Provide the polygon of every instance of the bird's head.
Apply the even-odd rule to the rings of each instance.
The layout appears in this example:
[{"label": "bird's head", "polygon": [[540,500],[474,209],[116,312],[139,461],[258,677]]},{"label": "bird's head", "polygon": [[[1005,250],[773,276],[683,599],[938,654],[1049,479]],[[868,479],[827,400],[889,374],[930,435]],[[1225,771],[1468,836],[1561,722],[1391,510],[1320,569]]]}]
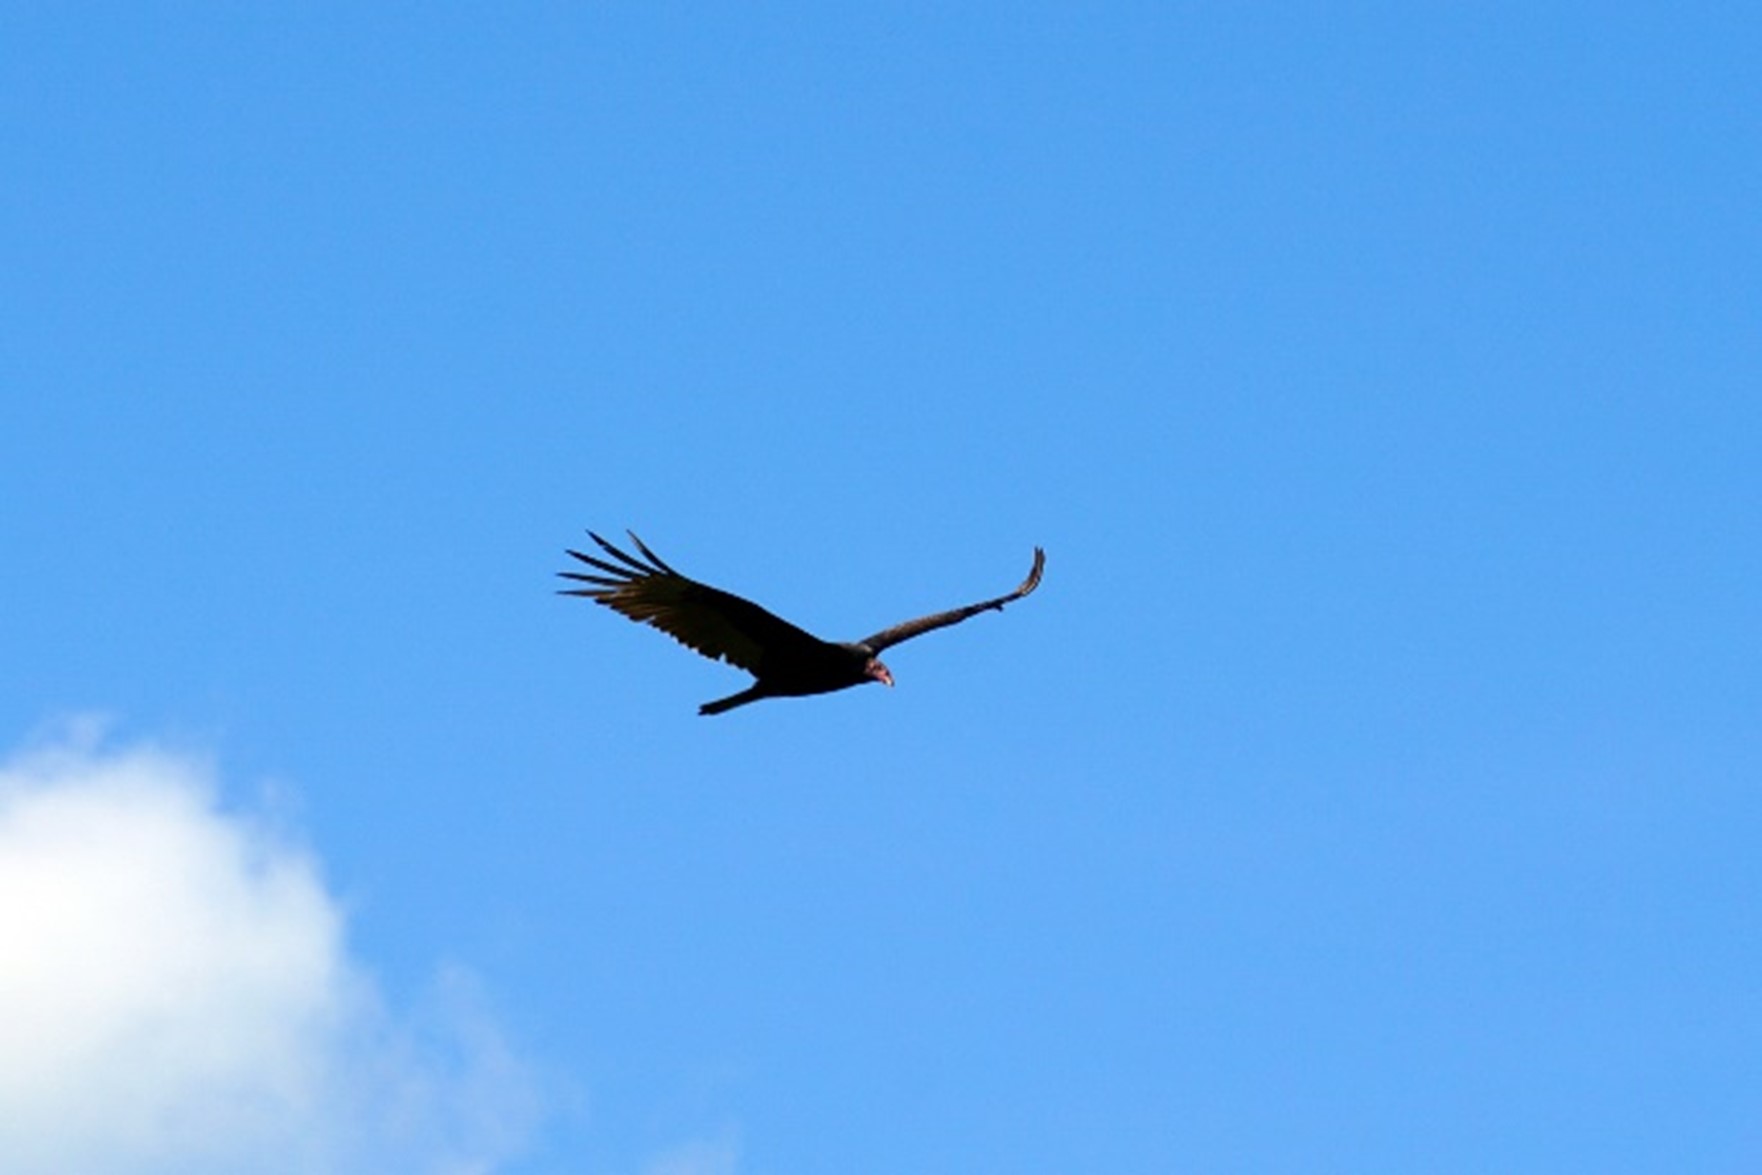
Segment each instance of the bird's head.
[{"label": "bird's head", "polygon": [[893,678],[888,668],[877,658],[870,657],[864,667],[865,676],[889,687],[894,685]]}]

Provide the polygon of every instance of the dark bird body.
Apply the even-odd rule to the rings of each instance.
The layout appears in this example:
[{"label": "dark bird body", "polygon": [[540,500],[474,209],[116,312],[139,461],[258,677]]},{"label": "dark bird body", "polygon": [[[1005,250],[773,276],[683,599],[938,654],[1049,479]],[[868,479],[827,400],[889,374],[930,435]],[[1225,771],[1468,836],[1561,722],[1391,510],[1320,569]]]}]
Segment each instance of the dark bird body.
[{"label": "dark bird body", "polygon": [[830,692],[876,680],[892,687],[892,674],[876,655],[887,647],[1006,604],[1029,594],[1039,585],[1044,563],[1044,552],[1037,546],[1028,578],[1012,592],[993,599],[900,623],[856,642],[825,642],[746,599],[685,577],[670,567],[631,533],[630,537],[643,558],[635,558],[590,531],[590,537],[612,561],[572,550],[567,553],[598,573],[561,572],[562,577],[592,585],[562,592],[591,599],[635,621],[650,624],[708,658],[724,660],[751,673],[756,681],[744,691],[701,705],[699,714],[715,714],[768,697],[803,696]]}]

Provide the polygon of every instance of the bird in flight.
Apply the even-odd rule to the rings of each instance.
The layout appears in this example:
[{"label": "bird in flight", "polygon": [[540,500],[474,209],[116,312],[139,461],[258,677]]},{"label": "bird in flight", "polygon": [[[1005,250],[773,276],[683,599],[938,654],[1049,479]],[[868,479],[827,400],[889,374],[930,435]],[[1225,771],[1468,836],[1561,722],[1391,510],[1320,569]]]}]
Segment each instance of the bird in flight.
[{"label": "bird in flight", "polygon": [[565,570],[561,576],[590,586],[562,590],[562,594],[589,598],[637,622],[647,623],[708,658],[723,660],[754,675],[755,683],[738,693],[700,705],[699,715],[715,715],[763,698],[802,696],[831,692],[874,680],[892,687],[892,674],[877,656],[882,650],[925,633],[961,622],[985,610],[995,610],[1034,591],[1041,579],[1045,553],[1036,546],[1030,574],[1016,589],[997,598],[899,623],[856,642],[825,642],[748,600],[688,578],[667,565],[632,532],[626,532],[643,558],[633,557],[590,531],[589,535],[609,560],[569,549],[568,554],[595,570],[593,574]]}]

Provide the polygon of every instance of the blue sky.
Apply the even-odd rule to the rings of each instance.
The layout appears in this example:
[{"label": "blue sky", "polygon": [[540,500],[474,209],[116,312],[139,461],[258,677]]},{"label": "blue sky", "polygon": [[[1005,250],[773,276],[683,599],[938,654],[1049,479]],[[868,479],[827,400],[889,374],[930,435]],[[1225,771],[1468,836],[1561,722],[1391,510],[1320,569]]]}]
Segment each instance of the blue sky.
[{"label": "blue sky", "polygon": [[[8,7],[0,26],[0,544],[12,557],[0,617],[1,1018],[0,1149],[56,1170],[474,1170],[661,1175],[812,1172],[1747,1171],[1762,1163],[1762,687],[1759,683],[1762,463],[1762,22],[1740,5],[786,5]],[[694,716],[747,678],[552,588],[582,530],[634,529],[673,565],[836,639],[1008,589],[1044,545],[1046,583],[1033,599],[893,651],[897,686]]]}]

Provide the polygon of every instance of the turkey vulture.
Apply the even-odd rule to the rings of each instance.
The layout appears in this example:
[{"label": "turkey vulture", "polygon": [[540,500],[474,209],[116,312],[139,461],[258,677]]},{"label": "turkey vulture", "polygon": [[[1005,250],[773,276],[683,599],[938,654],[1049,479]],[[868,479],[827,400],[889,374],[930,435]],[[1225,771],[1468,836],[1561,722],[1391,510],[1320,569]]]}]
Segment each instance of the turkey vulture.
[{"label": "turkey vulture", "polygon": [[876,656],[881,650],[939,628],[956,624],[986,609],[1002,610],[1004,605],[1033,591],[1039,585],[1044,563],[1044,552],[1036,546],[1031,571],[1022,584],[1008,594],[971,605],[906,621],[855,642],[825,642],[745,599],[693,580],[673,570],[630,531],[630,538],[647,562],[629,555],[590,531],[589,536],[614,562],[569,549],[568,554],[603,574],[559,573],[562,577],[593,586],[562,590],[561,594],[585,597],[609,607],[632,620],[650,624],[706,657],[724,660],[751,673],[757,680],[747,689],[700,706],[699,715],[717,714],[767,697],[802,696],[835,691],[874,680],[893,686],[892,674]]}]

